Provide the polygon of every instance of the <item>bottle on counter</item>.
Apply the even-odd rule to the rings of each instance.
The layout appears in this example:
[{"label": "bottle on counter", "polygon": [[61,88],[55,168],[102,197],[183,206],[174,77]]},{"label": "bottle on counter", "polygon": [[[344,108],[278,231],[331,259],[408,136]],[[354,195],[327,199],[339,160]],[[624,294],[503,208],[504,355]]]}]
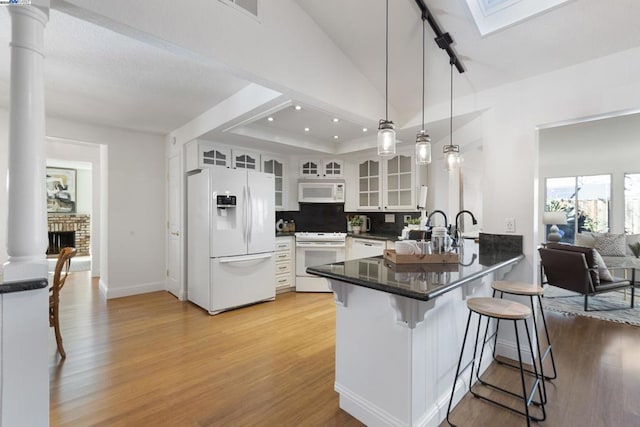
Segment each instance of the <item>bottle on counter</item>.
[{"label": "bottle on counter", "polygon": [[289,228],[290,230],[288,231],[293,232],[297,231],[295,229],[295,224],[294,220],[291,220],[289,224]]}]

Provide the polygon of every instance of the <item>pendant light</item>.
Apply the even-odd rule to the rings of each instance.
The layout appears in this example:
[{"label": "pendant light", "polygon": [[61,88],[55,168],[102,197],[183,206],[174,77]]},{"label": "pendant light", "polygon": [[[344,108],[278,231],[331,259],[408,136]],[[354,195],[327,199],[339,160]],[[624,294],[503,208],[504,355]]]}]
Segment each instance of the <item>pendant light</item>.
[{"label": "pendant light", "polygon": [[453,129],[452,123],[453,119],[453,61],[450,61],[450,132],[450,144],[443,147],[444,158],[445,162],[445,169],[450,172],[454,171],[455,169],[459,167],[461,162],[460,149],[459,145],[453,145],[452,141]]},{"label": "pendant light", "polygon": [[389,62],[388,58],[389,44],[388,40],[389,14],[389,0],[386,0],[386,42],[385,73],[385,119],[381,119],[379,122],[377,141],[378,155],[383,156],[390,156],[395,154],[396,150],[396,136],[394,123],[388,119],[388,66]]},{"label": "pendant light", "polygon": [[425,130],[425,121],[424,117],[425,107],[425,19],[422,20],[422,96],[422,128],[416,137],[415,152],[416,165],[425,165],[431,163],[431,143],[430,137]]}]

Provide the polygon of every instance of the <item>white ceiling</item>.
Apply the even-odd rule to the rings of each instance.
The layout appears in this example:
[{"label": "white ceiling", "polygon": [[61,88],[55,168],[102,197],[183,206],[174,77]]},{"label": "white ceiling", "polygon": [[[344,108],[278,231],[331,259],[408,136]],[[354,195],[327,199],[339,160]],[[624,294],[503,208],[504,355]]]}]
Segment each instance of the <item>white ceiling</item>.
[{"label": "white ceiling", "polygon": [[[223,69],[200,63],[196,60],[188,61],[168,51],[149,45],[52,9],[50,13],[50,20],[45,29],[45,72],[46,108],[49,115],[90,123],[165,134],[177,128],[236,92],[250,83],[231,75]],[[0,106],[7,108],[8,100],[10,18],[6,10],[0,10]]]},{"label": "white ceiling", "polygon": [[[179,127],[250,83],[231,74],[224,68],[191,56],[179,55],[128,37],[52,9],[45,36],[46,63],[45,78],[48,115],[91,123],[165,134]],[[461,75],[455,74],[455,96],[479,91],[561,68],[640,45],[640,27],[636,22],[640,12],[640,2],[636,0],[576,0],[484,37],[480,36],[465,0],[425,0],[443,30],[452,34],[455,48],[467,71]],[[384,0],[295,0],[380,93],[384,95]],[[292,99],[278,110],[253,112],[251,119],[229,129],[226,140],[263,146],[288,153],[292,148],[291,141],[300,140],[299,149],[320,149],[361,139],[363,125],[375,132],[376,122],[357,123],[340,116],[337,124],[330,121],[334,116],[329,105],[322,109],[304,104],[301,113],[291,109]],[[411,141],[418,129],[416,120],[420,113],[422,23],[414,0],[390,1],[390,42],[389,101],[399,117],[389,117],[401,128],[399,137]],[[449,67],[447,55],[434,44],[431,29],[427,27],[427,106],[449,102]],[[8,14],[0,9],[0,107],[8,107],[9,54],[10,26]],[[448,122],[427,118],[427,127],[435,141],[448,135]],[[204,136],[213,139],[222,134],[219,128]],[[276,119],[271,123],[264,121],[269,113]],[[469,121],[468,117],[456,121],[456,125]]]}]

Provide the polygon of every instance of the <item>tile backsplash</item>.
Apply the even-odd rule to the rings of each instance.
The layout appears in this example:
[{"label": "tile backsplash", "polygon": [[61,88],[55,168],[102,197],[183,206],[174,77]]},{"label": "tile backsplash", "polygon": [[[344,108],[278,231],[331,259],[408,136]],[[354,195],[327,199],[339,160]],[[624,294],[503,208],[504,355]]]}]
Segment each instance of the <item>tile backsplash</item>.
[{"label": "tile backsplash", "polygon": [[[276,220],[282,219],[286,221],[294,221],[296,225],[296,231],[325,232],[346,232],[347,228],[346,217],[356,215],[365,215],[371,219],[371,232],[381,234],[399,234],[404,226],[404,215],[410,215],[415,218],[420,216],[420,212],[395,212],[391,213],[377,212],[344,212],[344,204],[324,204],[318,203],[308,204],[302,203],[300,206],[300,211],[276,211]],[[385,222],[385,215],[394,215],[395,222],[390,223]]]}]

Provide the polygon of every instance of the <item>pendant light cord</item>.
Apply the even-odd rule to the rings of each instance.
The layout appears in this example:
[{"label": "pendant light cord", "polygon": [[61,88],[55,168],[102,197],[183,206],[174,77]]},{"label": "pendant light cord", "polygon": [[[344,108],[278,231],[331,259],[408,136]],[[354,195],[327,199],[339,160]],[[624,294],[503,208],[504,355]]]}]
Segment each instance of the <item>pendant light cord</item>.
[{"label": "pendant light cord", "polygon": [[388,32],[389,24],[389,0],[386,0],[386,44],[385,67],[385,120],[388,121],[388,74],[389,62],[388,58],[389,44],[389,30]]},{"label": "pendant light cord", "polygon": [[425,103],[425,21],[423,18],[422,23],[422,130],[425,131],[425,121],[424,117]]},{"label": "pendant light cord", "polygon": [[453,110],[453,62],[450,61],[450,146],[453,146],[452,141],[452,132]]}]

